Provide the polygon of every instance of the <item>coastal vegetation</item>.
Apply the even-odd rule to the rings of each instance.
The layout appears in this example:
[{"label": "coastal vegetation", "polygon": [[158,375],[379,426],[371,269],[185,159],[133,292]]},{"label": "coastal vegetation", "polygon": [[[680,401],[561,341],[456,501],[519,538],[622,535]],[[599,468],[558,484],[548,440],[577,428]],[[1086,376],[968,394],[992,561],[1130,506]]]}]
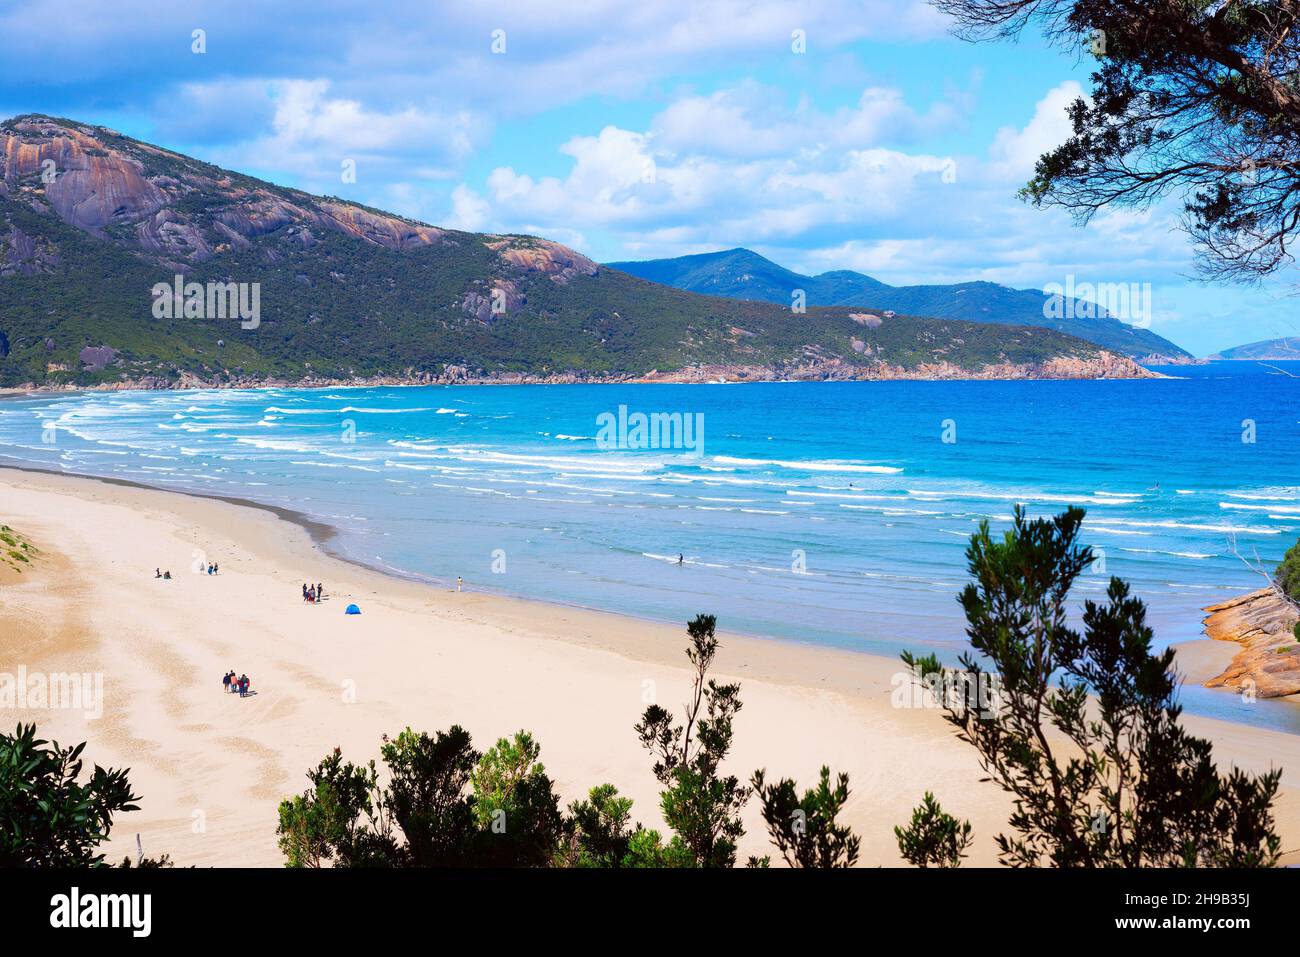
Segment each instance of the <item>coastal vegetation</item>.
[{"label": "coastal vegetation", "polygon": [[[1080,631],[1069,623],[1068,596],[1076,580],[1096,560],[1091,548],[1077,543],[1084,512],[1074,507],[1051,519],[1027,519],[1023,507],[1016,507],[1012,528],[997,542],[984,521],[966,552],[971,581],[960,595],[972,651],[963,653],[959,670],[944,669],[932,655],[921,658],[905,653],[902,659],[932,686],[958,691],[941,697],[945,715],[960,739],[975,748],[982,770],[1014,800],[1009,832],[995,836],[1000,862],[1012,866],[1102,867],[1252,867],[1276,865],[1281,847],[1271,814],[1282,771],[1253,776],[1235,768],[1223,775],[1214,764],[1211,742],[1191,735],[1181,726],[1173,648],[1154,654],[1144,605],[1120,578],[1111,578],[1105,603],[1085,601]],[[952,857],[949,843],[926,835],[952,833],[951,822],[934,823],[939,809],[922,807],[901,850],[922,860]]]},{"label": "coastal vegetation", "polygon": [[[541,759],[541,745],[525,730],[501,739],[483,755],[474,750],[469,733],[459,726],[431,735],[405,730],[380,749],[388,783],[381,787],[375,761],[363,766],[346,763],[337,749],[308,774],[311,788],[280,803],[279,844],[288,867],[537,866],[632,868],[732,868],[736,863],[736,841],[745,833],[739,811],[757,793],[772,841],[791,867],[848,867],[857,860],[860,839],[836,819],[849,794],[847,775],[840,775],[833,788],[824,768],[819,786],[799,797],[794,780],[786,779],[767,785],[764,771],[754,772],[751,787],[721,769],[733,742],[733,718],[742,707],[739,684],[719,684],[708,676],[718,647],[713,616],[701,615],[688,624],[688,655],[693,675],[690,700],[679,720],[658,705],[650,704],[633,730],[653,759],[653,772],[662,786],[661,811],[672,835],[632,823],[632,803],[607,782],[591,788],[587,797],[562,809]],[[750,867],[767,867],[771,858],[749,858]]]},{"label": "coastal vegetation", "polygon": [[40,551],[24,536],[7,525],[0,525],[0,568],[6,568],[21,574],[25,568],[30,568],[33,560]]},{"label": "coastal vegetation", "polygon": [[87,780],[82,781],[84,742],[69,748],[37,737],[36,725],[19,725],[13,734],[0,734],[0,867],[91,867],[103,865],[104,855],[97,849],[108,838],[115,815],[139,809],[125,769],[106,769],[95,765]]},{"label": "coastal vegetation", "polygon": [[1115,207],[1148,208],[1172,195],[1184,201],[1188,230],[1200,253],[1200,266],[1207,277],[1250,282],[1290,267],[1300,221],[1300,103],[1295,80],[1300,51],[1296,32],[1300,10],[1293,2],[1220,3],[1207,0],[930,0],[937,9],[955,18],[959,34],[970,39],[1015,38],[1032,26],[1066,51],[1090,51],[1097,61],[1087,96],[1080,95],[1068,109],[1073,131],[1066,142],[1043,154],[1021,195],[1037,206],[1060,206],[1085,223],[1100,210]]},{"label": "coastal vegetation", "polygon": [[1300,539],[1286,553],[1274,571],[1274,581],[1281,594],[1294,604],[1300,605]]},{"label": "coastal vegetation", "polygon": [[894,832],[902,858],[918,868],[953,868],[959,866],[966,852],[973,842],[972,827],[969,821],[960,821],[944,811],[932,793],[927,791],[920,805],[915,808],[910,822],[906,827],[896,826]]}]

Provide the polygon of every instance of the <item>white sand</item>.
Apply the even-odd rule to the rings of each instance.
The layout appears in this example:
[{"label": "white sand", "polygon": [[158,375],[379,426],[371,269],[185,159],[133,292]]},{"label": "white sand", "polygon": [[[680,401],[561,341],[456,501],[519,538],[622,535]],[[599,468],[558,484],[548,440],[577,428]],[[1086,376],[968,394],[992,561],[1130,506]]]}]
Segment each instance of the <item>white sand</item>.
[{"label": "white sand", "polygon": [[[397,580],[328,556],[301,527],[264,509],[89,480],[4,469],[0,471],[0,521],[24,532],[44,553],[36,571],[0,582],[0,672],[101,672],[104,680],[104,714],[96,721],[69,710],[11,711],[7,723],[38,721],[42,733],[69,744],[86,738],[92,762],[129,768],[142,810],[119,817],[111,846],[114,859],[133,851],[138,831],[148,854],[169,853],[179,865],[280,865],[275,835],[278,801],[306,787],[305,772],[337,744],[357,763],[377,757],[381,734],[464,725],[480,748],[522,727],[534,732],[565,803],[606,780],[634,799],[634,818],[659,827],[658,786],[632,728],[651,696],[675,712],[688,693],[684,627],[433,587]],[[844,817],[863,838],[862,864],[900,864],[893,832],[928,788],[952,812],[973,821],[977,843],[968,863],[994,864],[993,835],[1005,827],[1008,803],[996,786],[982,782],[971,747],[957,742],[938,711],[892,708],[891,679],[901,668],[894,660],[781,642],[724,635],[717,677],[741,679],[743,704],[730,769],[745,779],[758,766],[810,785],[821,763],[850,773],[853,795]],[[1221,767],[1232,761],[1257,772],[1277,763],[1288,769],[1277,809],[1286,848],[1300,848],[1300,737],[1193,717],[1187,723],[1214,740]],[[750,805],[741,856],[770,850],[754,805]],[[256,696],[223,695],[219,678],[229,669],[250,674]],[[313,608],[300,601],[303,582],[325,582],[329,602]],[[199,555],[221,565],[216,578],[189,571]],[[172,570],[173,581],[154,580],[154,567]],[[353,600],[364,610],[359,618],[342,614]]]}]

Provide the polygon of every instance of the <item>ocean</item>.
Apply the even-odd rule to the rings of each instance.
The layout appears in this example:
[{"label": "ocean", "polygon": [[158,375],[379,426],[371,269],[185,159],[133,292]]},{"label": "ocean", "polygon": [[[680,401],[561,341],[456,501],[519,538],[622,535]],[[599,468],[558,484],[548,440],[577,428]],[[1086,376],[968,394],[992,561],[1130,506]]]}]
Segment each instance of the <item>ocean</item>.
[{"label": "ocean", "polygon": [[[296,510],[339,530],[331,546],[349,558],[401,574],[483,590],[681,622],[701,612],[714,613],[725,630],[896,656],[901,649],[932,650],[953,661],[966,641],[956,595],[966,580],[964,548],[982,519],[1003,530],[1018,502],[1034,515],[1053,514],[1072,504],[1086,508],[1085,539],[1102,558],[1074,593],[1078,602],[1101,595],[1111,574],[1127,579],[1147,603],[1160,646],[1200,637],[1201,607],[1262,585],[1247,561],[1271,568],[1300,534],[1300,380],[1251,362],[1163,368],[1169,379],[1122,381],[984,381],[424,387],[292,390],[78,393],[21,397],[0,402],[0,461],[252,500]],[[1189,686],[1182,691],[1187,710],[1300,733],[1300,708]],[[1300,362],[1272,364],[1300,376]]]}]

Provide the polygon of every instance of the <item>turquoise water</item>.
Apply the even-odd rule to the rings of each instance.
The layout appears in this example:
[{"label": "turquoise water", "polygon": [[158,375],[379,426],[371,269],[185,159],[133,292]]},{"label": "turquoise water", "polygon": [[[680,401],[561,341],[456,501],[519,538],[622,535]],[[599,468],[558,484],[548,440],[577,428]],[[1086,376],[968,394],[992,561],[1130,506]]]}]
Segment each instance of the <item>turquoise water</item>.
[{"label": "turquoise water", "polygon": [[[965,639],[955,597],[965,578],[963,549],[981,518],[1004,527],[1016,502],[1041,515],[1075,504],[1087,508],[1086,540],[1104,553],[1106,563],[1083,583],[1077,598],[1100,595],[1110,574],[1127,578],[1147,602],[1161,644],[1198,637],[1203,605],[1260,585],[1232,549],[1273,564],[1300,534],[1300,381],[1245,362],[1163,369],[1177,378],[1156,381],[779,383],[751,385],[540,386],[98,393],[22,398],[0,403],[0,460],[246,498],[299,510],[339,529],[338,549],[366,563],[444,582],[463,576],[468,587],[679,621],[709,610],[726,629],[887,654],[930,646],[953,658]],[[701,447],[631,448],[639,436],[600,428],[625,413],[682,413],[703,426]],[[1277,703],[1244,704],[1232,694],[1185,688],[1188,709],[1299,730],[1296,709]]]}]

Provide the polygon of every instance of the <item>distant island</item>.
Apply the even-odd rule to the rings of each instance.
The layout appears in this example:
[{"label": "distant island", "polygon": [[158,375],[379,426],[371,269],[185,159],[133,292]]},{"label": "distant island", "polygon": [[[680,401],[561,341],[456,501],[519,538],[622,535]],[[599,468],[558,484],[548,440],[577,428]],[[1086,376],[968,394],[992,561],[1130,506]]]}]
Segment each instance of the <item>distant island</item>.
[{"label": "distant island", "polygon": [[1300,336],[1295,337],[1286,337],[1249,343],[1224,350],[1208,358],[1227,360],[1300,360]]},{"label": "distant island", "polygon": [[1056,329],[1151,365],[1192,362],[1192,354],[1151,331],[1123,322],[1109,315],[1103,305],[1069,296],[1067,284],[1053,297],[1041,290],[1017,289],[986,281],[941,285],[892,286],[864,274],[848,270],[836,270],[810,276],[791,271],[750,250],[741,248],[718,252],[647,261],[614,262],[608,265],[645,279],[704,294],[789,305],[794,294],[802,290],[809,305],[830,306],[845,305],[868,306],[911,314],[978,322],[1014,323]]},{"label": "distant island", "polygon": [[917,316],[936,312],[918,300],[912,309],[891,308],[883,286],[880,301],[792,309],[790,305],[684,291],[603,265],[555,242],[530,236],[476,234],[432,226],[345,201],[284,188],[128,137],[109,129],[41,115],[27,115],[0,123],[0,389],[243,387],[290,385],[513,382],[730,381],[785,379],[980,378],[1139,378],[1153,375],[1131,359],[1134,350],[1106,347],[1057,329]]}]

